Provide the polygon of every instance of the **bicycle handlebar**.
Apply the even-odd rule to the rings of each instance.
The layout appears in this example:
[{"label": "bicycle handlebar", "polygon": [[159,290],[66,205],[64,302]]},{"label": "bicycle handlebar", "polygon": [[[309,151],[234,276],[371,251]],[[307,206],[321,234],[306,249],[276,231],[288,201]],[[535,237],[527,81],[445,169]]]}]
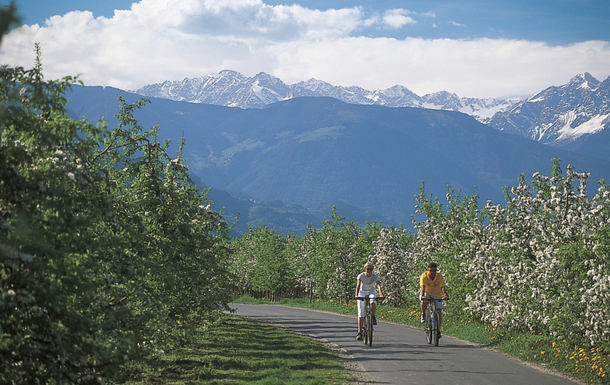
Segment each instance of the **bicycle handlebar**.
[{"label": "bicycle handlebar", "polygon": [[[355,297],[356,300],[365,300],[367,298],[372,299],[369,297]],[[382,296],[378,297],[373,298],[376,300],[382,301],[386,298]]]}]

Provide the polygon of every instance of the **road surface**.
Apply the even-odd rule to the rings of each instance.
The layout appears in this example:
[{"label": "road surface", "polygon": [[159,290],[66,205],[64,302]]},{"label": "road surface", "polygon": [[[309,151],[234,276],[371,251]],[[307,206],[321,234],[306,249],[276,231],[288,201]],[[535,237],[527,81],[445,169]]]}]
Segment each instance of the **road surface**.
[{"label": "road surface", "polygon": [[344,351],[348,361],[360,368],[366,373],[364,379],[377,384],[395,385],[428,385],[432,384],[471,385],[487,384],[494,385],[574,385],[579,383],[564,376],[558,375],[541,367],[524,363],[486,348],[444,335],[437,346],[427,344],[423,330],[380,320],[375,328],[373,344],[369,347],[356,340],[356,317],[284,306],[230,304],[231,308],[236,309],[236,314],[270,322],[328,342]]}]

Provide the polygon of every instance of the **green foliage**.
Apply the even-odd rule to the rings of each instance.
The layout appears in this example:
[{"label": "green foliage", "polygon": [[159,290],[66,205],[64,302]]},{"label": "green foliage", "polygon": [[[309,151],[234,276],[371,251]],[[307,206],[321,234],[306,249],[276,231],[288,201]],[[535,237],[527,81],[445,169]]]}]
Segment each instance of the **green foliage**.
[{"label": "green foliage", "polygon": [[107,338],[99,333],[106,304],[89,302],[96,290],[95,277],[102,278],[94,259],[97,252],[93,226],[105,216],[110,207],[98,185],[100,177],[88,167],[87,156],[95,147],[95,137],[100,134],[100,129],[86,123],[73,121],[65,116],[62,92],[72,84],[72,78],[49,83],[43,82],[39,55],[35,68],[27,71],[22,68],[2,67],[0,97],[4,110],[1,118],[2,132],[0,152],[1,165],[0,199],[2,231],[0,235],[2,307],[2,362],[0,374],[3,382],[11,380],[21,383],[63,382],[92,380],[102,366],[111,367],[129,348],[126,335]]},{"label": "green foliage", "polygon": [[[225,273],[220,259],[225,253],[222,243],[227,237],[227,224],[219,214],[211,209],[204,195],[188,177],[185,166],[180,156],[172,160],[165,152],[167,145],[156,142],[158,127],[153,127],[150,132],[143,131],[133,117],[133,112],[144,105],[146,99],[129,106],[119,97],[120,111],[118,115],[120,123],[103,141],[103,149],[96,156],[108,181],[104,187],[115,197],[114,214],[111,220],[105,222],[103,232],[110,237],[105,242],[115,245],[113,253],[105,258],[108,270],[117,272],[113,287],[116,292],[113,297],[117,300],[131,295],[133,303],[148,304],[145,308],[138,307],[134,320],[123,318],[124,324],[139,323],[147,327],[145,339],[167,340],[178,324],[187,320],[201,322],[223,309],[217,303],[227,302],[224,296]],[[160,323],[168,328],[159,328]]]},{"label": "green foliage", "polygon": [[286,251],[289,238],[284,238],[274,229],[269,229],[265,226],[250,229],[242,238],[231,243],[231,248],[233,256],[232,287],[241,293],[254,294],[258,296],[265,296],[271,299],[279,299],[284,295],[292,293],[300,287],[295,280],[293,264]]},{"label": "green foliage", "polygon": [[201,326],[214,319],[225,309],[228,298],[224,260],[228,227],[221,214],[212,210],[206,199],[206,191],[200,191],[189,178],[181,157],[172,159],[164,152],[168,145],[157,142],[157,126],[145,132],[133,117],[133,112],[145,104],[145,99],[129,106],[120,99],[119,126],[109,131],[103,122],[98,126],[70,119],[66,114],[64,93],[77,80],[69,76],[59,81],[45,81],[43,77],[39,46],[34,69],[2,67],[0,73],[1,128],[0,152],[0,310],[3,315],[0,319],[0,383],[99,383],[119,378],[121,366],[128,360],[156,353],[185,339],[195,325]]},{"label": "green foliage", "polygon": [[419,291],[419,276],[421,272],[419,268],[420,262],[420,256],[413,252],[412,245],[414,237],[410,236],[405,236],[406,231],[403,229],[391,228],[382,228],[377,238],[372,241],[374,248],[372,262],[383,286],[383,293],[386,299],[385,303],[393,305],[398,305],[416,301]]},{"label": "green foliage", "polygon": [[21,22],[20,18],[16,14],[16,8],[13,0],[10,5],[3,7],[6,9],[0,9],[0,43],[1,43],[5,33],[9,30],[12,25],[19,25]]},{"label": "green foliage", "polygon": [[334,206],[330,218],[323,222],[320,230],[311,230],[308,236],[312,238],[312,242],[315,246],[315,250],[312,256],[312,270],[316,284],[316,296],[342,302],[352,298],[355,285],[355,277],[362,271],[362,267],[369,257],[364,254],[365,250],[360,240],[363,234],[359,225],[353,222],[345,222],[346,218],[339,215]]},{"label": "green foliage", "polygon": [[249,232],[231,241],[232,261],[231,268],[233,287],[238,294],[246,294],[279,300],[285,295],[291,296],[306,293],[312,301],[314,297],[331,298],[335,301],[343,302],[352,297],[355,286],[354,280],[373,251],[373,240],[382,229],[381,224],[368,224],[364,230],[355,222],[346,222],[344,217],[340,216],[334,206],[330,218],[323,222],[321,229],[310,227],[308,233],[299,237],[294,234],[288,234],[285,238],[274,230],[264,227],[250,228]]}]

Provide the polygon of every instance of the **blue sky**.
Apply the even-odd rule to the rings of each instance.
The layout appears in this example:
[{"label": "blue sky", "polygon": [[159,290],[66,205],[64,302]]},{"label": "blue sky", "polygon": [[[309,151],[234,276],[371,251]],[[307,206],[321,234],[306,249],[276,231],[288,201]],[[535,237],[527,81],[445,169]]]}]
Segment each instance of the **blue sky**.
[{"label": "blue sky", "polygon": [[[403,30],[372,30],[366,31],[367,36],[389,36],[400,39],[409,36],[431,38],[502,38],[544,41],[553,45],[566,44],[590,40],[610,40],[610,2],[603,0],[463,0],[408,1],[400,0],[364,0],[360,1],[346,0],[322,0],[286,1],[268,0],[263,3],[270,5],[291,4],[295,3],[307,8],[323,10],[355,7],[359,6],[369,12],[382,12],[388,9],[402,8],[421,14],[434,12],[435,18]],[[46,19],[55,15],[62,15],[74,10],[91,11],[94,16],[113,17],[115,9],[126,10],[131,8],[132,0],[105,0],[101,1],[81,0],[21,0],[16,3],[22,10],[23,22],[30,24],[36,23],[43,25]]]},{"label": "blue sky", "polygon": [[578,73],[589,72],[602,81],[610,75],[610,2],[606,0],[488,1],[473,0],[402,1],[394,0],[303,0],[298,2],[266,0],[126,0],[15,0],[24,25],[10,33],[0,50],[2,64],[32,66],[34,42],[41,43],[47,77],[58,77],[79,73],[87,85],[108,85],[126,89],[135,89],[151,83],[201,76],[225,69],[235,70],[249,77],[264,71],[290,84],[314,78],[338,85],[380,89],[400,84],[421,95],[443,90],[469,97],[528,96],[549,86],[563,84]]}]

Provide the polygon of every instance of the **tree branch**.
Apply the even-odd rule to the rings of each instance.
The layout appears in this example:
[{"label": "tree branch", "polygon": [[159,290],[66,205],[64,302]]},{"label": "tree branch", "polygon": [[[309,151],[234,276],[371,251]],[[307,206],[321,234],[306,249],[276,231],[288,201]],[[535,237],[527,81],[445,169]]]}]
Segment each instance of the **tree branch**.
[{"label": "tree branch", "polygon": [[122,298],[117,302],[113,304],[110,304],[107,306],[112,307],[117,306],[126,300],[132,295],[145,284],[142,281],[137,287],[132,290],[132,291]]}]

